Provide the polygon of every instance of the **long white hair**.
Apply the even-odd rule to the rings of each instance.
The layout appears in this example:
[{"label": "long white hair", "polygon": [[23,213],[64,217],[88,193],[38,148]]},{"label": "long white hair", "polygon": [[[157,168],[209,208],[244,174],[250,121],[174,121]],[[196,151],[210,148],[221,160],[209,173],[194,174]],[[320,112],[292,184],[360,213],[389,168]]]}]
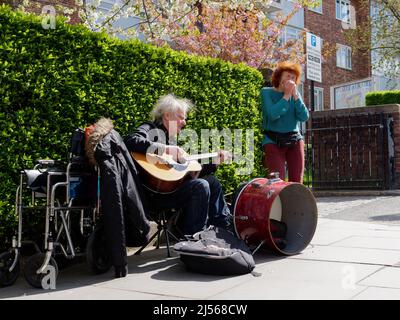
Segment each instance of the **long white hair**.
[{"label": "long white hair", "polygon": [[172,94],[166,94],[168,95],[161,96],[156,103],[151,113],[152,119],[157,122],[162,122],[162,118],[165,113],[169,113],[174,114],[179,111],[183,111],[187,114],[194,106],[191,100],[178,98]]}]

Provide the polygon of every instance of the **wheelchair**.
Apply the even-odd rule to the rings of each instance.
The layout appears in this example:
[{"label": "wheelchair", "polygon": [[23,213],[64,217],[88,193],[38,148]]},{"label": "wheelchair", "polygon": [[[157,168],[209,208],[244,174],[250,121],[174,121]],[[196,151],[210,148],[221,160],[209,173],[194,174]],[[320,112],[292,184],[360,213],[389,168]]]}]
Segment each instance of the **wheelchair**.
[{"label": "wheelchair", "polygon": [[[98,169],[91,167],[83,156],[71,153],[70,160],[66,166],[56,160],[38,160],[33,169],[20,170],[20,183],[16,190],[15,211],[18,218],[18,230],[12,240],[12,247],[0,255],[0,286],[10,286],[15,282],[21,272],[29,284],[36,288],[45,288],[48,275],[52,272],[56,279],[60,269],[66,266],[71,261],[80,257],[86,257],[86,261],[90,271],[96,274],[107,272],[111,267],[111,260],[106,251],[105,238],[101,219],[100,188],[100,173]],[[29,222],[36,220],[36,225]]]}]

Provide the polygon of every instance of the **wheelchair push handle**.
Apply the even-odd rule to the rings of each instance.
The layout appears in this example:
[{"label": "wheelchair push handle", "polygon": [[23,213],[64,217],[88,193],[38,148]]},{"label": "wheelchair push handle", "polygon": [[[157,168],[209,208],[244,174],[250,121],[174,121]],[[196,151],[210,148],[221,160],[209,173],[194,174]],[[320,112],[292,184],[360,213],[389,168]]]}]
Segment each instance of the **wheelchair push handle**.
[{"label": "wheelchair push handle", "polygon": [[47,170],[55,171],[59,171],[63,169],[61,168],[64,168],[63,162],[59,160],[47,159],[39,159],[35,161],[35,165],[33,169],[49,171]]}]

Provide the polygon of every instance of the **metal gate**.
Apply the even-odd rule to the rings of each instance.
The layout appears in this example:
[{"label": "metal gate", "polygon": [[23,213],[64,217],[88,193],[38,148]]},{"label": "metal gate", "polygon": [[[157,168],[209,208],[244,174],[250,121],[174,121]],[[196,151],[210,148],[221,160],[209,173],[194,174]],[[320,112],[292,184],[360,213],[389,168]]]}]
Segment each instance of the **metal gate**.
[{"label": "metal gate", "polygon": [[331,115],[323,117],[312,117],[311,124],[311,129],[308,129],[305,139],[306,145],[306,169],[305,180],[314,190],[351,189],[389,189],[393,187],[395,180],[393,117],[388,114],[380,113],[365,114]]}]

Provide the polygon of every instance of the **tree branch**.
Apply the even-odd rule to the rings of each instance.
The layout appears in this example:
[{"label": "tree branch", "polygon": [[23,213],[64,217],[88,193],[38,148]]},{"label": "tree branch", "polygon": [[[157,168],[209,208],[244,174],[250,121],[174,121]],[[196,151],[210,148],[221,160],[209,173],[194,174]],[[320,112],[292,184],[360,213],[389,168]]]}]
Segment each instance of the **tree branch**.
[{"label": "tree branch", "polygon": [[149,27],[150,32],[152,40],[153,39],[155,38],[151,25],[151,22],[149,20],[149,16],[146,5],[144,0],[142,0],[143,7],[145,12],[146,17],[146,21]]},{"label": "tree branch", "polygon": [[99,30],[102,26],[103,27],[109,22],[119,13],[132,1],[130,0],[126,0],[126,1],[112,16],[107,18],[98,28],[93,31],[95,31]]},{"label": "tree branch", "polygon": [[377,47],[372,47],[370,48],[371,52],[373,50],[377,50],[392,49],[399,50],[400,52],[400,47],[392,46],[379,46]]},{"label": "tree branch", "polygon": [[[142,20],[144,21],[141,21],[125,28],[122,30],[125,31],[128,29],[138,26],[142,24],[148,23],[148,21],[146,20]],[[162,15],[160,14],[151,21],[149,22],[152,23],[158,18]]]},{"label": "tree branch", "polygon": [[400,13],[397,8],[395,8],[393,4],[392,4],[387,0],[382,0],[383,4],[386,5],[386,6],[392,13],[394,17],[396,17],[397,20],[400,21]]}]

